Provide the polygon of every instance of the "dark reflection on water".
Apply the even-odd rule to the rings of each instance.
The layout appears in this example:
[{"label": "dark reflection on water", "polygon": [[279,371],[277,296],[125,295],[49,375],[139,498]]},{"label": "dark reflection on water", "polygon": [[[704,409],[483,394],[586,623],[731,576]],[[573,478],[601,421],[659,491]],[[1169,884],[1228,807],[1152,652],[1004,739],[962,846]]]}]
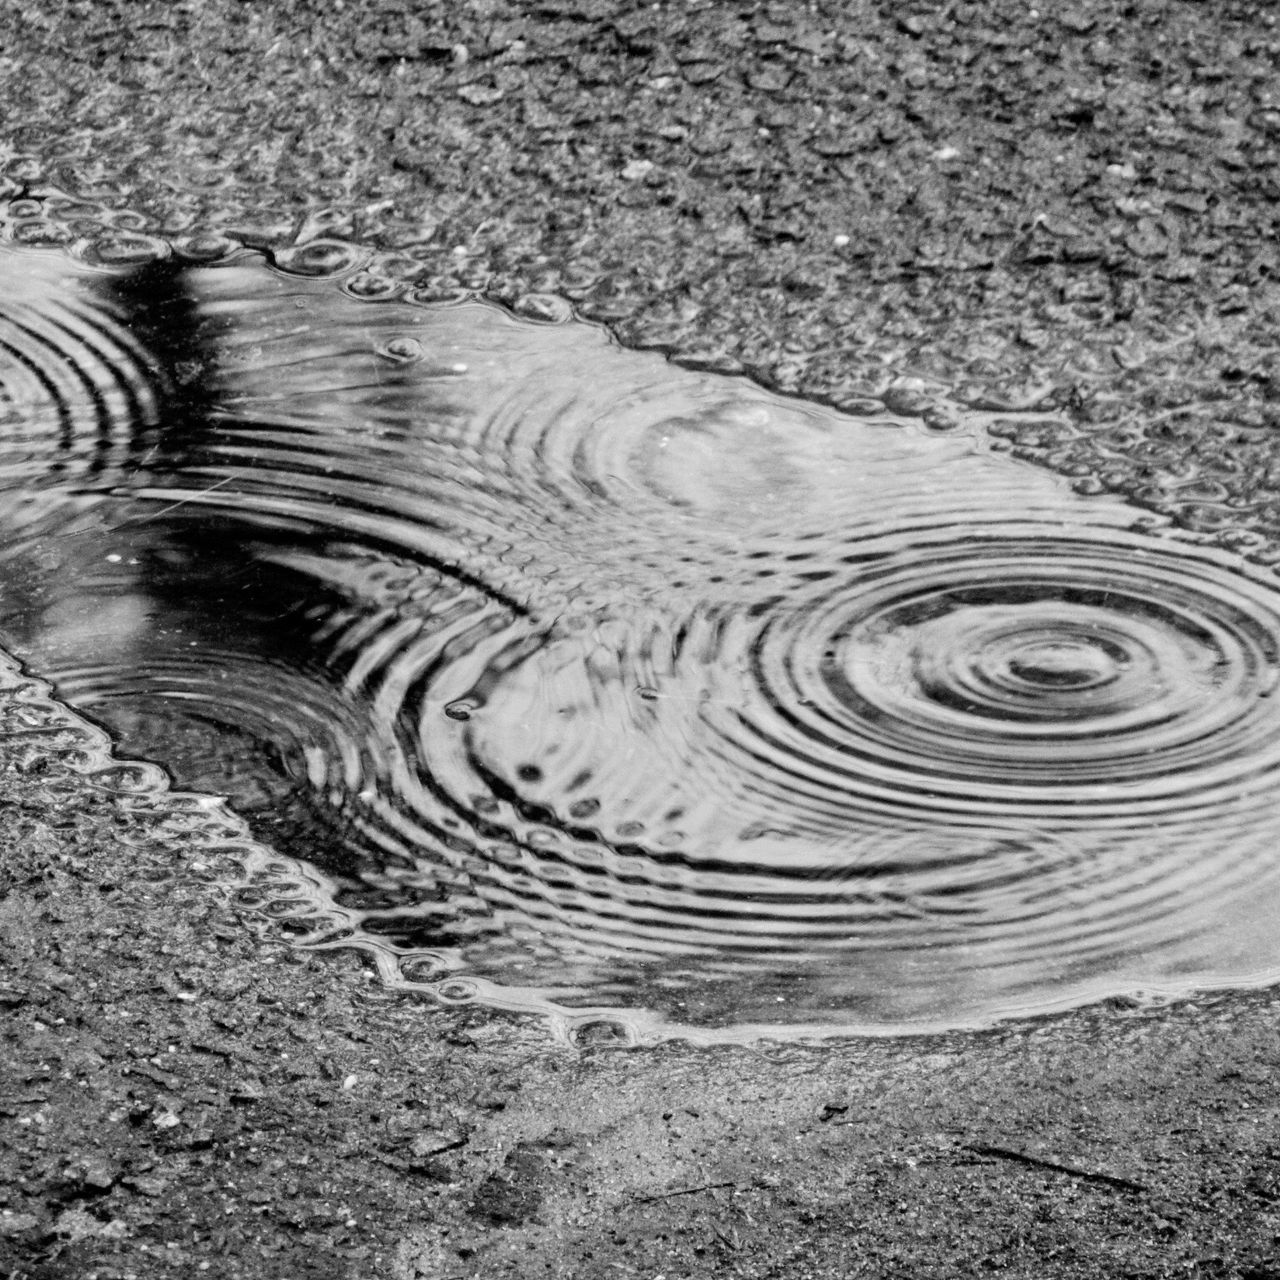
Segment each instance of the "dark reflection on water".
[{"label": "dark reflection on water", "polygon": [[489,304],[359,298],[362,276],[311,280],[246,253],[223,263],[98,271],[51,254],[0,249],[2,636],[10,648],[116,734],[126,752],[162,760],[183,786],[228,794],[267,842],[328,872],[335,901],[445,998],[622,1009],[623,1024],[653,1017],[708,1027],[767,1023],[874,1028],[965,1024],[1134,989],[1264,981],[1280,972],[1274,785],[1280,773],[1280,722],[1274,700],[1280,605],[1272,588],[1230,555],[1172,537],[1117,500],[1078,497],[1056,479],[990,452],[980,427],[942,437],[888,413],[859,419],[617,348],[597,327],[525,320]]}]

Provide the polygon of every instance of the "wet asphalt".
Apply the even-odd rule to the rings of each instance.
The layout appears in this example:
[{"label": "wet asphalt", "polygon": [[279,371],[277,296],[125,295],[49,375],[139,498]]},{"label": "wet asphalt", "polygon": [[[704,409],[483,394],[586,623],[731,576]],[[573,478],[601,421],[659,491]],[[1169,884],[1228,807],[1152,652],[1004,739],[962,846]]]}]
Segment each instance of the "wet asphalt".
[{"label": "wet asphalt", "polygon": [[[1280,154],[1276,17],[1267,4],[1084,3],[1044,14],[1014,3],[634,5],[569,0],[414,9],[389,3],[6,3],[0,5],[1,153],[9,196],[57,185],[117,212],[116,228],[176,236],[214,226],[266,247],[335,235],[398,250],[426,288],[562,294],[628,342],[848,406],[879,395],[901,412],[945,415],[967,405],[1053,408],[1070,424],[1060,435],[1012,440],[1016,452],[1269,563],[1280,509],[1270,498],[1280,389],[1276,217]],[[203,885],[181,840],[57,760],[7,740],[3,802],[9,817],[0,914],[5,1030],[0,1258],[12,1276],[687,1276],[1266,1276],[1280,1273],[1275,997],[1265,991],[1148,1008],[1122,1002],[977,1035],[708,1051],[677,1045],[636,1053],[555,1045],[535,1019],[438,1010],[383,993],[352,954],[299,955]],[[1192,474],[1195,491],[1160,482]]]}]

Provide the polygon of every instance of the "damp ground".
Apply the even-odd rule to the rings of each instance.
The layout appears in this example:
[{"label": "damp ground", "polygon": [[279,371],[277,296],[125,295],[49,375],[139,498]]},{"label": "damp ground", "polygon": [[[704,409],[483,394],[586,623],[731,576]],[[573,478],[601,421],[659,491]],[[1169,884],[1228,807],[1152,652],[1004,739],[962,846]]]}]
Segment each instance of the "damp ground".
[{"label": "damp ground", "polygon": [[[904,408],[967,379],[977,396],[1070,409],[1070,433],[1017,437],[1015,448],[1205,531],[1266,540],[1273,407],[1275,102],[1267,97],[1277,38],[1262,6],[1089,9],[1050,23],[1002,6],[793,13],[790,6],[668,13],[549,2],[531,13],[485,4],[417,23],[378,5],[234,11],[88,5],[14,10],[6,50],[14,150],[68,188],[146,209],[166,233],[211,220],[290,237],[307,208],[338,206],[325,229],[415,249],[441,289],[457,284],[564,292],[627,336],[721,370],[744,364],[777,386],[845,398],[890,392]],[[16,757],[9,773],[5,1005],[10,1018],[3,1259],[15,1274],[292,1276],[1025,1274],[1265,1276],[1276,1271],[1275,1003],[1265,992],[1151,1009],[1124,1003],[980,1035],[744,1050],[557,1048],[538,1020],[445,1011],[382,990],[354,957],[293,952],[210,895],[182,849],[156,845],[131,811],[48,762]],[[1192,494],[1151,482],[1190,466],[1204,484]],[[1174,427],[1154,453],[1147,425]]]}]

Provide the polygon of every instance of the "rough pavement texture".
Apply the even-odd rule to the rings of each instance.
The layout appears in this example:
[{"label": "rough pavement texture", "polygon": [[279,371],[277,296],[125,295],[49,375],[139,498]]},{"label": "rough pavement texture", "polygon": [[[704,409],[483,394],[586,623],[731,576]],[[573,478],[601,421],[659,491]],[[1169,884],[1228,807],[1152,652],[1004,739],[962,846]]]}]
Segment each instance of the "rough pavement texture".
[{"label": "rough pavement texture", "polygon": [[[214,224],[272,244],[329,233],[400,249],[431,287],[565,293],[628,340],[846,404],[881,393],[944,424],[956,401],[1060,408],[1062,427],[1008,434],[1010,448],[1270,560],[1280,526],[1277,195],[1280,191],[1280,35],[1269,3],[1083,2],[1036,11],[1015,3],[636,4],[584,0],[239,4],[0,0],[1,149],[11,183],[50,183],[144,214],[166,234]],[[730,1051],[561,1049],[534,1022],[438,1010],[383,993],[353,956],[298,954],[235,913],[123,802],[4,740],[0,1004],[0,1274],[24,1278],[657,1276],[1280,1276],[1280,1132],[1275,1089],[1280,1011],[1272,994],[1217,998],[1161,1012],[1109,1007],[979,1036]]]}]

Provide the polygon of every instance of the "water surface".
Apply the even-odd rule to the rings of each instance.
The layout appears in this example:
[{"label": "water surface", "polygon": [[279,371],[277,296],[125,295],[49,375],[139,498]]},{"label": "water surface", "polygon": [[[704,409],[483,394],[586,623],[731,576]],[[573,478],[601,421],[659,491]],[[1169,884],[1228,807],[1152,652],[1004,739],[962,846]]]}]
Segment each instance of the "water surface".
[{"label": "water surface", "polygon": [[753,1026],[884,1031],[974,1024],[1120,994],[1271,981],[1280,974],[1277,659],[1280,599],[1264,573],[1118,499],[1081,496],[1059,477],[1006,457],[980,414],[941,434],[884,410],[854,416],[624,349],[553,299],[526,299],[522,315],[483,301],[425,299],[369,269],[352,246],[318,244],[276,260],[242,250],[202,265],[190,253],[136,266],[92,265],[57,252],[0,246],[0,639],[73,705],[110,727],[126,754],[161,760],[181,786],[228,795],[263,841],[322,870],[326,896],[311,905],[381,952],[387,974],[440,995],[614,1020],[624,1033],[749,1034]]}]

